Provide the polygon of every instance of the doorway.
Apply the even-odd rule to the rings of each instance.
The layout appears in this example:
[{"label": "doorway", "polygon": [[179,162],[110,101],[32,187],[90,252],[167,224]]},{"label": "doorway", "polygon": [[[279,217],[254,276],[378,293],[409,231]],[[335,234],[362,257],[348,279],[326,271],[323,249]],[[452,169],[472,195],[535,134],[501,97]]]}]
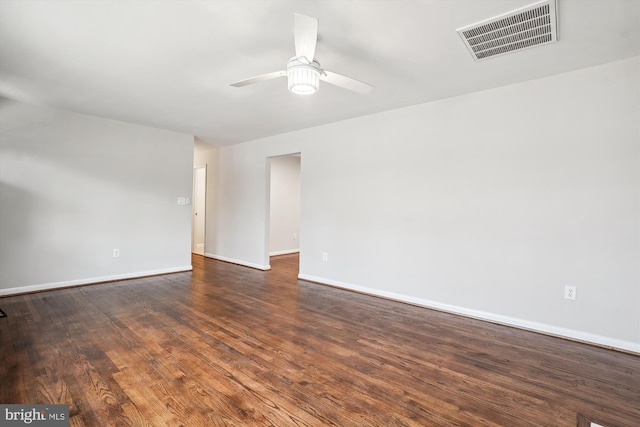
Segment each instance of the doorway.
[{"label": "doorway", "polygon": [[300,253],[300,216],[301,178],[301,155],[298,153],[273,157],[269,159],[269,199],[268,220],[269,228],[267,245],[269,257],[296,254]]},{"label": "doorway", "polygon": [[206,192],[207,171],[206,166],[198,166],[194,167],[193,178],[193,201],[192,205],[193,209],[192,228],[192,252],[204,256],[205,250]]}]

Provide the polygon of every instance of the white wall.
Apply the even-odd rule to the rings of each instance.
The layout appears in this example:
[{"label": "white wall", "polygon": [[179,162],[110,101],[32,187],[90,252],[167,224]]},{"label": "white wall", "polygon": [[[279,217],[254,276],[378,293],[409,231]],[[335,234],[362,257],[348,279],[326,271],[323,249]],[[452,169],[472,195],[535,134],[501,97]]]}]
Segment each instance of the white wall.
[{"label": "white wall", "polygon": [[270,164],[271,168],[270,183],[270,255],[294,253],[299,251],[300,194],[300,170],[301,158],[297,156],[278,156],[271,158]]},{"label": "white wall", "polygon": [[[219,149],[218,202],[215,207],[216,229],[207,229],[212,240],[211,255],[258,267],[269,266],[266,227],[267,157],[300,151],[306,162],[301,177],[301,277],[620,348],[640,351],[640,135],[639,62],[638,57],[573,72],[277,136]],[[577,285],[577,301],[563,300],[564,285]],[[323,262],[321,252],[328,252],[329,261]]]},{"label": "white wall", "polygon": [[[190,252],[191,206],[178,206],[178,197],[192,197],[193,136],[0,99],[0,294],[4,294],[150,274],[187,270],[191,268]],[[113,248],[120,249],[120,258],[113,258]]]}]

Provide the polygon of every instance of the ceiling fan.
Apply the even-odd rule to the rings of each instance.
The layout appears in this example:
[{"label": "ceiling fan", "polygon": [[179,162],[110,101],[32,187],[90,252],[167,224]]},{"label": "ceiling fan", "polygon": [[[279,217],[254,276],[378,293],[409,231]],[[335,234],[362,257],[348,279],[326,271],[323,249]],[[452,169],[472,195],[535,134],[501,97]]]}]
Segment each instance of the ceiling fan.
[{"label": "ceiling fan", "polygon": [[318,29],[318,19],[295,13],[295,26],[294,30],[296,56],[290,59],[285,70],[268,73],[233,83],[230,86],[240,87],[285,76],[288,78],[288,90],[296,94],[312,94],[318,92],[320,80],[364,95],[374,89],[371,85],[321,68],[320,63],[314,59]]}]

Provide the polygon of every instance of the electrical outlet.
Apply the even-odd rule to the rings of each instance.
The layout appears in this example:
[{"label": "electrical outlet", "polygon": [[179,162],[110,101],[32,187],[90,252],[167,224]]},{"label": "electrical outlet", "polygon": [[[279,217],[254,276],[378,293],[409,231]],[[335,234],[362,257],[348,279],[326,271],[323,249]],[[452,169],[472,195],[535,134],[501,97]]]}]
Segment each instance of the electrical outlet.
[{"label": "electrical outlet", "polygon": [[297,240],[297,233],[293,233],[293,239],[296,240]]},{"label": "electrical outlet", "polygon": [[577,291],[576,286],[565,286],[565,290],[564,295],[565,299],[574,300],[576,300],[576,295]]},{"label": "electrical outlet", "polygon": [[114,258],[118,258],[120,255],[119,249],[115,248],[117,249],[113,249],[113,256]]},{"label": "electrical outlet", "polygon": [[325,252],[323,252],[322,257],[323,261],[328,261],[328,254]]}]

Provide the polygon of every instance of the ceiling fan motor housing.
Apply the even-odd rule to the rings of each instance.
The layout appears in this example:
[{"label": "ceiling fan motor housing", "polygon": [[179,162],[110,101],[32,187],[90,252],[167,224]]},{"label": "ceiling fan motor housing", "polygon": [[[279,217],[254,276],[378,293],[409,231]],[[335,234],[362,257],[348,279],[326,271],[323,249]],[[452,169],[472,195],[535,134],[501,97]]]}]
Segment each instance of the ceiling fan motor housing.
[{"label": "ceiling fan motor housing", "polygon": [[314,60],[310,62],[306,57],[292,57],[287,64],[287,68],[288,88],[290,92],[297,94],[312,94],[318,92],[320,77],[322,70],[318,62]]}]

